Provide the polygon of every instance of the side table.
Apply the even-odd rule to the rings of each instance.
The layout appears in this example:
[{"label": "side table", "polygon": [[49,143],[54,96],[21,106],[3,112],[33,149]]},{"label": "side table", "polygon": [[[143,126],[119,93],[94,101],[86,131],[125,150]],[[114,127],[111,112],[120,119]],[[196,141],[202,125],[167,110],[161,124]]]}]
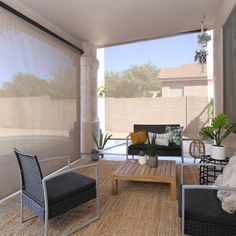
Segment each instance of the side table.
[{"label": "side table", "polygon": [[[223,167],[212,166],[202,166],[200,167],[199,178],[199,182],[201,185],[206,184],[206,185],[214,183],[217,176],[223,172]],[[210,155],[206,155],[201,158],[200,163],[207,163],[223,165],[227,165],[229,160],[229,158],[227,158],[224,160],[218,160],[212,159]]]}]

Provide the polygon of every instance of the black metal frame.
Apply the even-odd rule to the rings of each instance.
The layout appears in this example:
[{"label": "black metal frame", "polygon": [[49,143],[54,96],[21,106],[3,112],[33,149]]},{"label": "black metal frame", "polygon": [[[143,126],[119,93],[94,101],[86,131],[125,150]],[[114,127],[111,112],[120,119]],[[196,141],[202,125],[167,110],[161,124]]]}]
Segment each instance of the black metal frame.
[{"label": "black metal frame", "polygon": [[80,54],[82,54],[84,53],[82,49],[71,43],[63,38],[57,34],[53,32],[37,22],[28,17],[10,6],[5,3],[1,1],[0,2],[0,7],[1,7],[6,10],[22,19],[34,26],[43,31],[52,36],[58,40],[62,42],[68,46],[76,50],[77,52],[78,50]]},{"label": "black metal frame", "polygon": [[[213,184],[218,175],[222,173],[223,171],[223,167],[221,167],[222,165],[224,166],[228,164],[228,159],[222,160],[218,160],[212,159],[210,155],[204,155],[206,156],[202,157],[199,163],[204,163],[213,164],[216,166],[200,166],[199,175],[199,183],[202,184]],[[218,165],[220,166],[217,166]]]}]

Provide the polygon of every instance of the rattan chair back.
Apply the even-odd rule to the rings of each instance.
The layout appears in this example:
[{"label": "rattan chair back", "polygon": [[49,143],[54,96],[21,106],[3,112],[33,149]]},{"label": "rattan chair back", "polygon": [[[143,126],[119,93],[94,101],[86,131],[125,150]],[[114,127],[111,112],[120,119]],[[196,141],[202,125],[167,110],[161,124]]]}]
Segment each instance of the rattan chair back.
[{"label": "rattan chair back", "polygon": [[20,172],[21,179],[22,191],[30,197],[37,201],[37,202],[41,204],[44,203],[44,199],[42,182],[42,178],[43,178],[41,169],[36,155],[32,155],[20,152],[20,151],[15,148],[14,147],[14,151],[16,155],[18,161]]}]

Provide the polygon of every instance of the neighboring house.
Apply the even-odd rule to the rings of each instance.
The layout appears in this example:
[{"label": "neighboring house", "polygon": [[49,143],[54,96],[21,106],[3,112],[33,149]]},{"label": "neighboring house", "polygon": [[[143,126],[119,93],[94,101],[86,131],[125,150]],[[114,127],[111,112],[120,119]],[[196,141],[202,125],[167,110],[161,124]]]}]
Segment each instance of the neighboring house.
[{"label": "neighboring house", "polygon": [[165,68],[161,69],[159,75],[159,79],[162,85],[162,97],[172,97],[193,96],[202,96],[200,97],[208,96],[208,86],[213,87],[213,82],[212,78],[208,78],[206,66],[204,66],[194,63],[190,64],[185,64],[180,67],[176,68]]}]

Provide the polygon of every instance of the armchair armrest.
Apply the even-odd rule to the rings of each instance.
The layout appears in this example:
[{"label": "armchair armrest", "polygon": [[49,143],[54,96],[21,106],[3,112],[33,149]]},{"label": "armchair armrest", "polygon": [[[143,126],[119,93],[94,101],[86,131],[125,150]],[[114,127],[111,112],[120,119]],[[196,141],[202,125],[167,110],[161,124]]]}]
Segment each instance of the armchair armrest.
[{"label": "armchair armrest", "polygon": [[48,181],[48,180],[64,174],[70,172],[84,168],[92,167],[96,167],[94,168],[98,169],[98,165],[97,163],[93,163],[93,164],[82,165],[77,167],[71,168],[70,169],[55,173],[49,174],[51,175],[45,176],[42,180],[43,182]]},{"label": "armchair armrest", "polygon": [[67,163],[69,167],[70,163],[70,156],[62,156],[58,157],[54,157],[41,160],[39,160],[39,163],[42,163],[50,161],[59,160],[63,159],[67,159]]},{"label": "armchair armrest", "polygon": [[181,202],[182,208],[181,210],[182,216],[181,220],[182,236],[184,236],[184,232],[185,218],[185,190],[188,189],[197,189],[210,190],[208,189],[217,190],[221,190],[236,191],[236,187],[223,186],[209,185],[182,185],[182,197]]},{"label": "armchair armrest", "polygon": [[219,167],[223,167],[224,169],[225,165],[216,164],[206,163],[182,163],[181,166],[181,179],[180,183],[183,184],[183,179],[184,173],[183,168],[184,170],[184,166],[204,166]]}]

